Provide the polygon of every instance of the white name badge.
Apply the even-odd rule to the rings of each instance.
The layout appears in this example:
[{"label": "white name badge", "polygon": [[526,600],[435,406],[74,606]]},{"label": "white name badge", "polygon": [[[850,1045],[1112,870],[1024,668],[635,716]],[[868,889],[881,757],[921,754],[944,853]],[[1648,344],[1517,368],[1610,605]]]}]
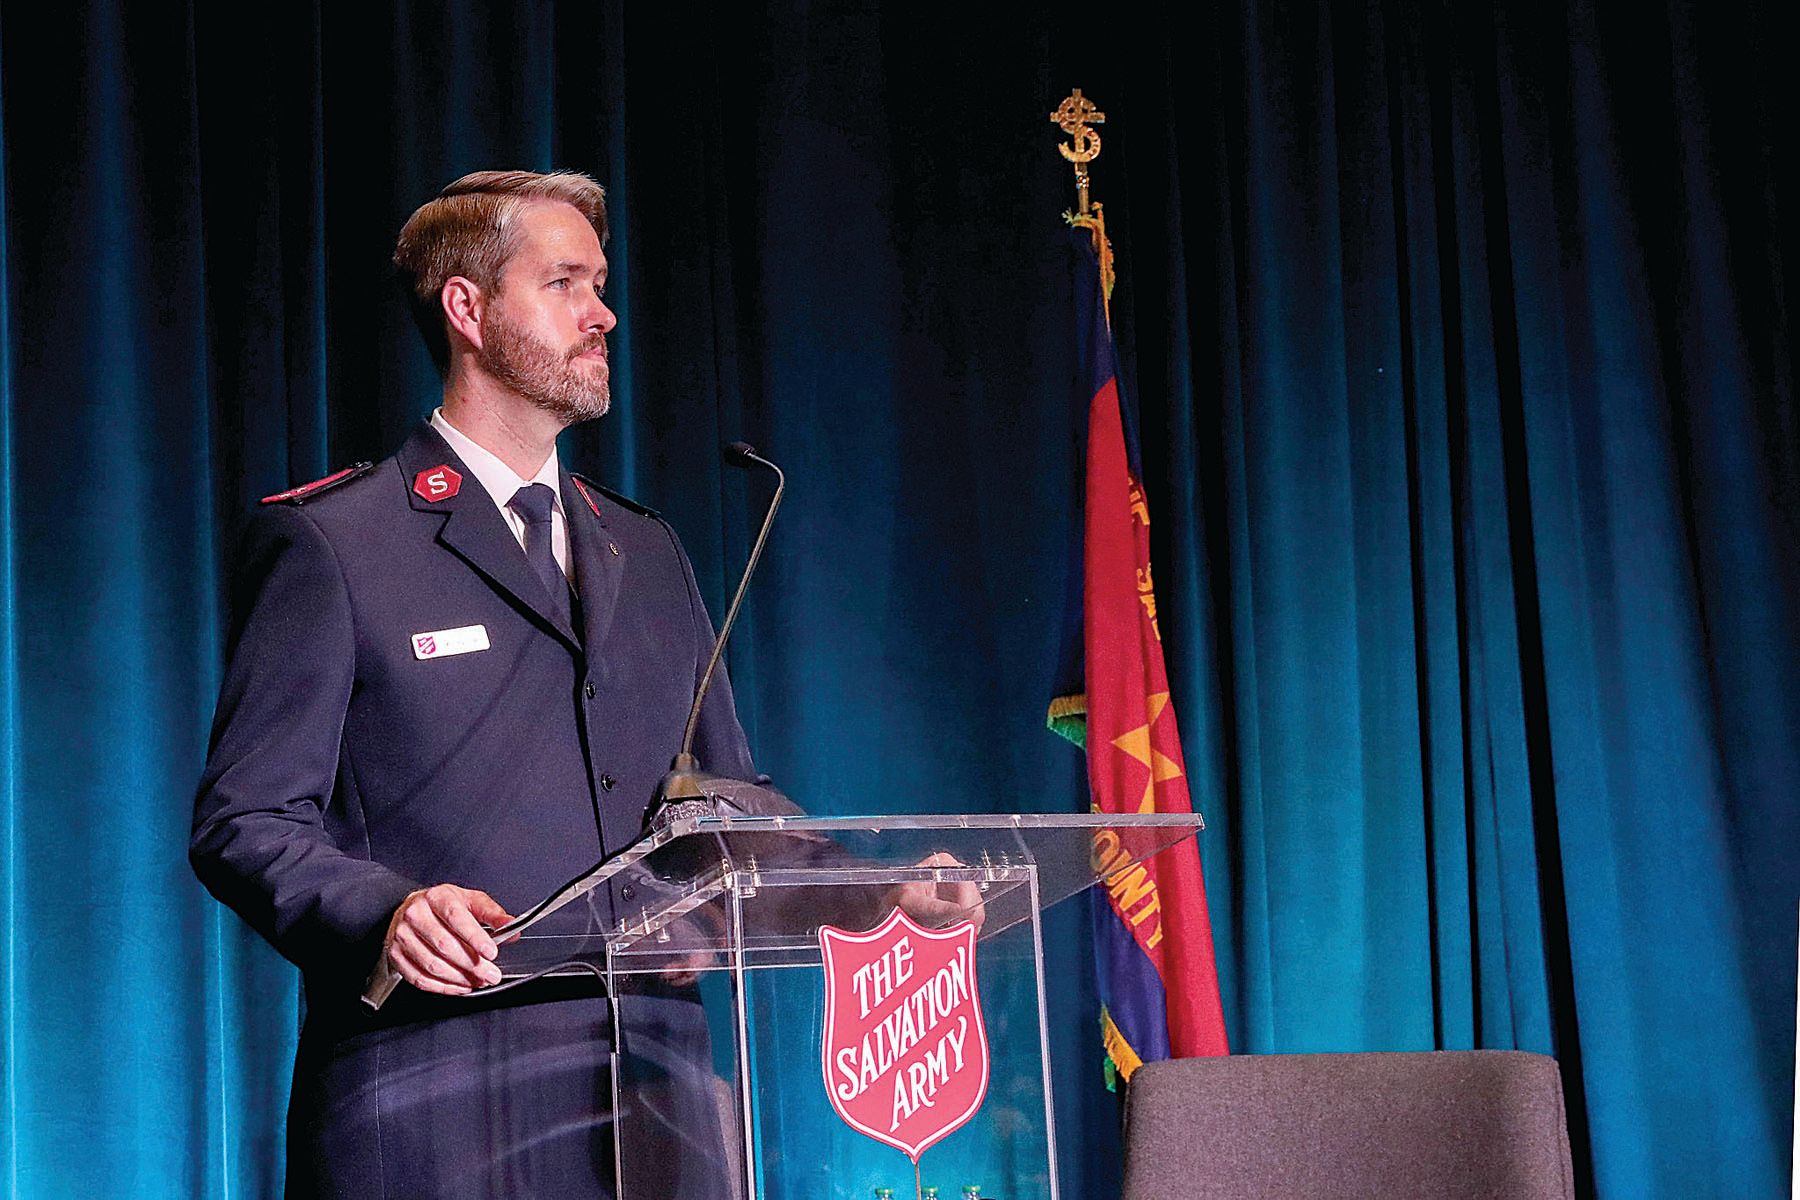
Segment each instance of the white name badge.
[{"label": "white name badge", "polygon": [[413,634],[411,640],[416,660],[424,660],[486,650],[491,647],[485,625],[476,624],[457,628]]}]

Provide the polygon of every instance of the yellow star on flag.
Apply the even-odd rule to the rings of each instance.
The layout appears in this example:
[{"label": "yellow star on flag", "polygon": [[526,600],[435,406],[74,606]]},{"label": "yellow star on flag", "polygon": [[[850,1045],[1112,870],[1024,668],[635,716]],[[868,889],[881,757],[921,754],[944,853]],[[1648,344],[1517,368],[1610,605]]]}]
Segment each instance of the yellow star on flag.
[{"label": "yellow star on flag", "polygon": [[1146,696],[1150,716],[1146,724],[1113,739],[1112,744],[1133,759],[1150,768],[1151,774],[1137,811],[1141,813],[1155,812],[1154,790],[1157,784],[1183,776],[1182,769],[1175,761],[1152,745],[1152,729],[1170,703],[1170,693],[1163,692]]}]

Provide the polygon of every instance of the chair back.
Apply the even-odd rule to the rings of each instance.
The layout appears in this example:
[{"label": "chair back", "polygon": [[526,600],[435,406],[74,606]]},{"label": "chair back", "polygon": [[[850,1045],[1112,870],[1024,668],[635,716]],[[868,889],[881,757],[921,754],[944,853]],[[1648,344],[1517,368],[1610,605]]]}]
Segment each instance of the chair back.
[{"label": "chair back", "polygon": [[1449,1051],[1445,1052],[1236,1056],[1151,1063],[1134,1072],[1128,1094],[1124,1200],[1225,1197],[1235,1200],[1457,1197],[1461,1200],[1573,1200],[1572,1172],[1559,1068],[1550,1057],[1515,1051]]}]

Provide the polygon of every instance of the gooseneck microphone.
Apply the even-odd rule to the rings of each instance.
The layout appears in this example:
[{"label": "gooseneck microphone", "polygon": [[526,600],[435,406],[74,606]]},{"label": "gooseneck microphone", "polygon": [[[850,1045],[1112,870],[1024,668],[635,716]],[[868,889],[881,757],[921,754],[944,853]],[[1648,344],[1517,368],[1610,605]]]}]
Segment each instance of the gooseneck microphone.
[{"label": "gooseneck microphone", "polygon": [[[647,824],[653,829],[663,829],[673,820],[692,811],[711,811],[707,800],[714,778],[703,773],[692,749],[704,700],[766,542],[785,488],[785,475],[777,465],[757,453],[749,444],[738,440],[725,447],[726,460],[739,467],[761,467],[773,471],[778,481],[758,534],[696,690],[679,751],[658,786],[647,815]],[[732,790],[757,790],[738,781],[718,781],[736,786]]]}]

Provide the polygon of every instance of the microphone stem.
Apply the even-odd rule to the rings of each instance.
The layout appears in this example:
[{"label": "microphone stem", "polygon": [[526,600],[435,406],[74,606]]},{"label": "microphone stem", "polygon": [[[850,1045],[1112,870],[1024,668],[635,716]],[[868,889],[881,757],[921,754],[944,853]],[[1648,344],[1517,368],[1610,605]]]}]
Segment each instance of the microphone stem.
[{"label": "microphone stem", "polygon": [[681,747],[681,755],[685,759],[690,756],[705,695],[738,614],[748,586],[768,537],[785,488],[785,476],[780,467],[771,461],[753,453],[743,452],[743,458],[774,471],[778,482],[757,537],[749,554],[746,566],[715,642],[708,662],[697,689],[697,700],[690,713]]}]

